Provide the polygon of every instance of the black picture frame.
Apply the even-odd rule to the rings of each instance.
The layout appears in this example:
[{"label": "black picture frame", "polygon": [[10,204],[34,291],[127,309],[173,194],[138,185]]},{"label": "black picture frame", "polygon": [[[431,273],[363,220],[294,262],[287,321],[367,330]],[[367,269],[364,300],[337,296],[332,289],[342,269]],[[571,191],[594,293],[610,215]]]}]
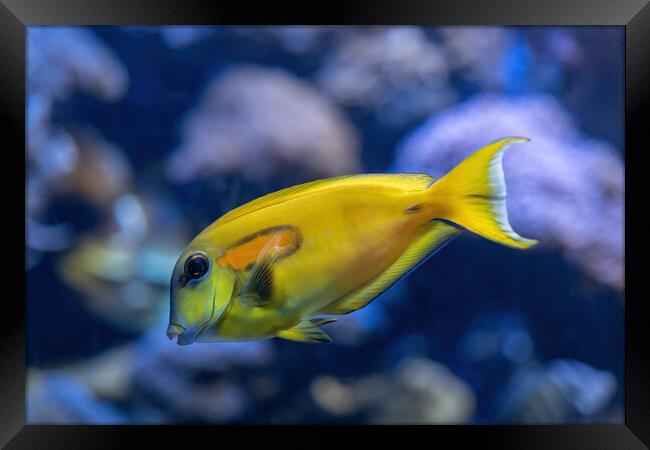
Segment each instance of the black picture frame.
[{"label": "black picture frame", "polygon": [[[181,24],[289,24],[365,24],[380,23],[446,25],[614,25],[625,27],[626,74],[625,113],[626,237],[632,248],[626,246],[625,377],[625,421],[622,425],[544,426],[452,426],[408,427],[409,439],[420,439],[412,433],[427,433],[426,441],[432,445],[446,438],[461,448],[470,443],[499,448],[582,448],[635,449],[650,445],[650,340],[645,332],[648,326],[643,306],[646,300],[640,278],[632,269],[642,266],[644,224],[641,213],[644,209],[642,153],[647,153],[648,139],[647,113],[650,102],[650,3],[646,0],[590,0],[555,0],[540,2],[517,0],[493,0],[489,2],[462,0],[429,1],[423,0],[329,1],[316,5],[310,2],[287,4],[282,10],[277,2],[263,8],[259,2],[217,2],[194,0],[111,0],[0,0],[0,108],[5,150],[3,154],[7,169],[14,177],[5,177],[8,192],[21,205],[17,185],[24,186],[24,176],[17,168],[25,163],[17,149],[25,147],[26,27],[34,25]],[[0,442],[8,448],[118,448],[131,441],[134,432],[151,444],[156,440],[164,442],[165,448],[199,442],[202,437],[224,446],[223,433],[246,433],[243,427],[191,427],[168,427],[48,426],[26,425],[25,404],[25,305],[19,301],[20,291],[10,295],[5,291],[3,302],[0,377]],[[5,255],[5,284],[20,286],[15,280],[24,279],[23,289],[27,289],[24,266],[16,255],[25,255],[24,248],[14,249],[8,244]],[[341,445],[340,433],[357,434],[361,429],[348,427],[300,427],[315,432],[308,445]],[[12,227],[5,236],[7,241],[18,242],[17,236],[25,235],[25,226],[17,208],[7,206]],[[281,442],[288,440],[287,427],[256,427],[255,436],[277,436]],[[397,427],[365,427],[381,435]]]}]

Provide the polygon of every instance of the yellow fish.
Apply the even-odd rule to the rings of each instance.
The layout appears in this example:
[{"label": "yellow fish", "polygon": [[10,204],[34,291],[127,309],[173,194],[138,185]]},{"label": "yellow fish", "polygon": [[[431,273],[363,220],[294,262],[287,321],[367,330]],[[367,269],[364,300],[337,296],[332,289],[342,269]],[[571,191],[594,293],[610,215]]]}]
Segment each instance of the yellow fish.
[{"label": "yellow fish", "polygon": [[171,312],[167,334],[170,339],[177,337],[177,343],[237,341],[276,337],[303,342],[330,342],[319,326],[337,319],[315,316],[347,314],[365,306],[432,254],[466,229],[493,241],[516,248],[527,248],[537,242],[515,234],[508,221],[505,199],[506,191],[502,165],[503,152],[510,143],[527,142],[526,138],[511,137],[497,141],[475,152],[438,181],[426,174],[373,174],[339,177],[302,184],[263,196],[225,214],[205,229],[191,242],[178,259],[171,278]]}]

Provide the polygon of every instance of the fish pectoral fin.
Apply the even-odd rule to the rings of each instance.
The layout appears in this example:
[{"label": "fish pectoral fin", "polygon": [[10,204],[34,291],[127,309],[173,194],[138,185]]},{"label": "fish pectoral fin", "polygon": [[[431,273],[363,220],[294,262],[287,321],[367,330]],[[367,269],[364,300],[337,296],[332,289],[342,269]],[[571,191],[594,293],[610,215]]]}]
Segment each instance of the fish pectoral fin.
[{"label": "fish pectoral fin", "polygon": [[273,266],[280,254],[279,245],[280,239],[280,235],[276,234],[269,239],[260,252],[245,282],[240,295],[243,300],[258,305],[262,305],[268,303],[272,297],[273,293]]},{"label": "fish pectoral fin", "polygon": [[271,263],[266,262],[257,263],[244,284],[240,297],[243,301],[258,305],[262,305],[266,303],[271,299],[273,291],[273,275],[271,265]]},{"label": "fish pectoral fin", "polygon": [[295,326],[289,329],[279,331],[276,335],[277,337],[298,342],[313,343],[328,343],[333,341],[331,339],[326,333],[320,329],[320,325],[327,324],[337,320],[334,318],[319,318],[317,319],[305,320],[300,322]]},{"label": "fish pectoral fin", "polygon": [[319,313],[324,314],[341,315],[349,313],[364,307],[413,270],[421,263],[457,236],[463,230],[436,220],[423,225],[411,244],[404,252],[392,265],[376,278],[361,288],[337,300],[321,309]]}]

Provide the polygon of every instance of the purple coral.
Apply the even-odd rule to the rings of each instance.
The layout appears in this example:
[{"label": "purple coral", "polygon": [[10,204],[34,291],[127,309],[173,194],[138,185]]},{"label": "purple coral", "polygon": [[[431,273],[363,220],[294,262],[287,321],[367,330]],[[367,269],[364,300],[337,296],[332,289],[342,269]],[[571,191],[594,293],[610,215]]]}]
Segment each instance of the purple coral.
[{"label": "purple coral", "polygon": [[38,27],[30,27],[27,40],[28,62],[28,80],[30,92],[45,93],[58,100],[68,97],[75,88],[88,91],[106,100],[117,100],[124,94],[128,85],[128,75],[126,70],[114,54],[90,31],[82,28]]},{"label": "purple coral", "polygon": [[501,419],[507,422],[524,423],[555,423],[603,421],[608,415],[608,408],[618,388],[615,376],[607,371],[597,369],[580,361],[572,359],[555,359],[543,365],[533,364],[520,369],[513,375],[505,392],[504,406],[501,412]]},{"label": "purple coral", "polygon": [[442,45],[450,69],[465,79],[480,86],[484,89],[499,89],[503,87],[505,81],[502,66],[505,57],[509,48],[513,43],[513,37],[510,31],[501,27],[465,27],[453,26],[451,27],[441,27],[439,31]]},{"label": "purple coral", "polygon": [[317,75],[317,82],[326,93],[343,105],[359,107],[376,115],[380,122],[390,125],[400,125],[425,116],[450,103],[454,95],[448,85],[448,66],[443,53],[439,46],[429,39],[422,29],[415,27],[392,27],[388,29],[372,29],[342,37],[341,42],[325,60]]},{"label": "purple coral", "polygon": [[171,179],[181,182],[211,174],[240,173],[248,179],[256,180],[284,174],[293,168],[315,176],[330,176],[352,173],[360,167],[357,135],[352,125],[338,109],[308,84],[283,70],[251,66],[241,66],[228,70],[208,86],[198,107],[189,114],[182,129],[182,144],[168,161],[167,171]]}]

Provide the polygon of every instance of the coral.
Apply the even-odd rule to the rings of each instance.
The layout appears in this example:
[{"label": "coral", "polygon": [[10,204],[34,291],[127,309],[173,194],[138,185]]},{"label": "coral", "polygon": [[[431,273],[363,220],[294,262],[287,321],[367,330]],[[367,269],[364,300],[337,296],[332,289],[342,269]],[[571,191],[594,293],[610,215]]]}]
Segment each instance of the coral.
[{"label": "coral", "polygon": [[553,360],[543,365],[536,364],[520,369],[512,378],[505,392],[506,397],[501,414],[501,419],[506,422],[519,423],[565,423],[591,421],[605,411],[617,390],[616,378],[609,372],[596,369],[580,361],[568,359],[569,360]]},{"label": "coral", "polygon": [[64,195],[74,193],[99,209],[110,211],[117,199],[125,195],[131,190],[134,176],[132,168],[122,149],[108,141],[95,130],[88,128],[77,128],[69,130],[69,135],[76,150],[76,160],[69,170],[61,174],[56,183],[52,188],[53,194]]},{"label": "coral", "polygon": [[372,415],[372,422],[379,423],[462,423],[468,421],[472,416],[476,401],[469,385],[451,373],[449,369],[443,365],[424,358],[408,358],[400,363],[396,368],[393,376],[395,381],[389,389],[388,395],[381,399],[377,399],[378,403],[376,411]]},{"label": "coral", "polygon": [[500,27],[453,27],[440,27],[441,43],[450,70],[485,90],[501,88],[504,84],[503,62],[512,43],[512,37],[507,29]]},{"label": "coral", "polygon": [[228,29],[234,34],[241,37],[245,37],[260,43],[260,45],[267,45],[271,43],[280,47],[284,50],[290,53],[303,56],[311,55],[330,47],[337,37],[346,34],[353,33],[354,28],[326,26],[300,26],[292,25],[290,26],[275,26],[253,27],[248,26],[236,27]]},{"label": "coral", "polygon": [[172,26],[156,27],[155,29],[160,32],[166,44],[173,49],[178,49],[186,47],[209,37],[218,31],[218,27],[212,26],[180,26]]},{"label": "coral", "polygon": [[28,159],[30,166],[30,177],[43,178],[48,184],[55,184],[59,178],[71,172],[77,165],[79,158],[79,148],[69,131],[52,123],[52,109],[55,103],[65,101],[77,90],[85,91],[108,101],[117,101],[125,94],[128,86],[128,75],[124,67],[113,53],[89,30],[81,28],[31,27],[27,34],[28,69],[27,74],[28,93],[26,114]]},{"label": "coral", "polygon": [[[118,101],[127,91],[129,78],[125,68],[114,53],[99,40],[92,31],[83,28],[31,27],[27,33],[27,81],[28,89],[26,115],[27,141],[27,184],[26,221],[29,236],[27,267],[33,267],[40,259],[40,252],[62,250],[70,239],[69,234],[59,240],[63,224],[46,224],[40,218],[52,197],[65,181],[84,179],[83,186],[74,186],[95,200],[104,200],[123,184],[128,175],[129,169],[117,150],[96,136],[88,137],[87,133],[80,137],[85,141],[80,143],[69,129],[53,123],[52,112],[56,103],[65,101],[77,90],[91,93],[107,101]],[[100,161],[104,166],[89,164],[93,161]],[[86,145],[95,148],[86,152]],[[112,165],[111,170],[106,170],[106,164]]]},{"label": "coral", "polygon": [[105,46],[90,30],[76,27],[30,27],[27,37],[28,67],[27,79],[30,92],[46,95],[53,99],[62,100],[68,97],[75,88],[90,92],[106,100],[116,101],[123,96],[128,86],[128,74],[114,53]]},{"label": "coral", "polygon": [[326,99],[306,83],[282,70],[251,66],[240,66],[227,71],[208,85],[200,103],[186,118],[182,131],[183,141],[167,163],[167,173],[172,180],[180,182],[215,174],[238,173],[250,180],[264,179],[298,170],[315,177],[331,176],[352,173],[360,168],[357,135],[348,120]]},{"label": "coral", "polygon": [[381,122],[391,126],[400,125],[419,119],[449,104],[453,98],[453,93],[448,86],[449,71],[444,55],[436,44],[428,38],[422,29],[414,27],[392,27],[388,29],[372,29],[342,37],[339,45],[325,59],[316,77],[318,83],[325,92],[343,105],[360,107],[374,114]]},{"label": "coral", "polygon": [[335,416],[342,416],[363,413],[370,423],[387,424],[410,423],[462,423],[468,421],[473,413],[476,401],[470,387],[451,373],[445,366],[423,357],[408,357],[401,361],[391,374],[370,374],[347,383],[332,376],[319,376],[313,380],[310,389],[313,401],[322,409]]},{"label": "coral", "polygon": [[127,422],[126,414],[97,397],[76,377],[57,371],[38,374],[31,373],[28,381],[27,398],[27,419],[30,424],[119,424]]},{"label": "coral", "polygon": [[[88,310],[119,328],[134,330],[146,329],[159,317],[166,314],[169,276],[182,247],[152,239],[144,242],[136,242],[122,238],[119,232],[106,237],[86,236],[79,239],[73,249],[60,260],[58,268],[63,280],[81,294],[80,299]],[[127,231],[134,227],[127,227],[126,237],[133,236]]]}]

